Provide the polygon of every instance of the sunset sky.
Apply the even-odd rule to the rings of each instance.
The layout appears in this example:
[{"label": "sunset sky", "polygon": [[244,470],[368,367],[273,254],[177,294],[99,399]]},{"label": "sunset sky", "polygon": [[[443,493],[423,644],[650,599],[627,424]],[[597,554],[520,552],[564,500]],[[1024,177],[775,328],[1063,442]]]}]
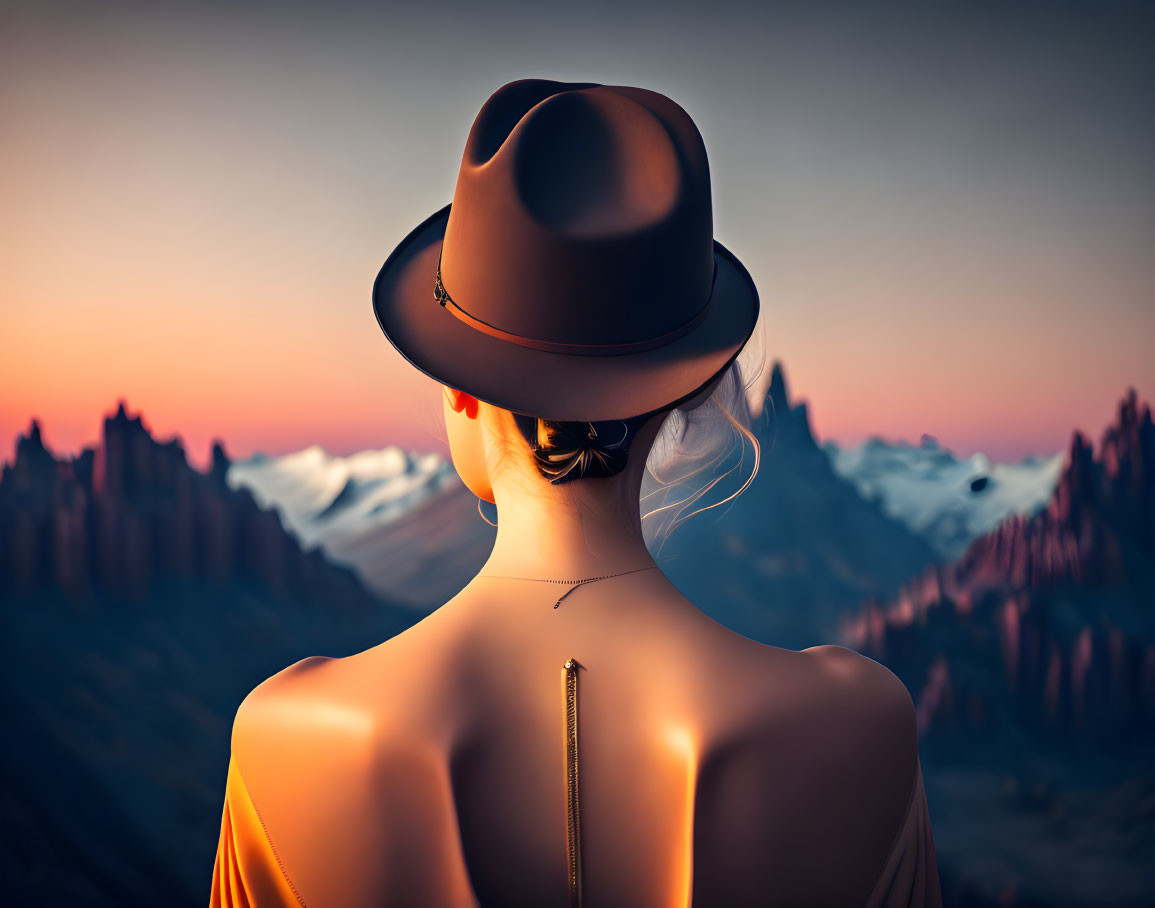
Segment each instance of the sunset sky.
[{"label": "sunset sky", "polygon": [[711,158],[716,236],[744,261],[761,289],[768,353],[784,362],[794,392],[809,401],[817,434],[848,444],[872,434],[914,440],[928,432],[963,455],[979,449],[999,459],[1062,449],[1076,426],[1097,437],[1127,386],[1155,395],[1155,28],[1139,4],[989,4],[861,6],[856,4],[590,3],[544,13],[544,4],[411,4],[405,12],[328,4],[118,4],[6,3],[0,17],[0,461],[35,415],[50,445],[65,453],[97,439],[101,417],[123,397],[159,435],[180,434],[199,464],[217,436],[234,456],[291,451],[317,442],[337,454],[394,443],[422,451],[442,447],[436,389],[393,352],[372,318],[369,289],[382,261],[409,229],[450,200],[468,128],[489,94],[512,79],[534,77],[639,85],[671,95],[696,119]]}]

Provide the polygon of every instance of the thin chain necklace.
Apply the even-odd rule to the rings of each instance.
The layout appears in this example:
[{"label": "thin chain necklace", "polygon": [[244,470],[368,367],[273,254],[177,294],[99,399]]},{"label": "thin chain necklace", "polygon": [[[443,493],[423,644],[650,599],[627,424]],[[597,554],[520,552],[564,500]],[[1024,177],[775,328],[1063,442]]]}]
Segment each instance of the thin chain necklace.
[{"label": "thin chain necklace", "polygon": [[581,586],[602,580],[659,568],[656,564],[644,567],[611,574],[575,580],[559,580],[501,575],[479,574],[478,578],[519,580],[521,581],[547,583],[564,585],[569,587],[554,604],[552,608],[556,609],[560,606],[561,602]]}]

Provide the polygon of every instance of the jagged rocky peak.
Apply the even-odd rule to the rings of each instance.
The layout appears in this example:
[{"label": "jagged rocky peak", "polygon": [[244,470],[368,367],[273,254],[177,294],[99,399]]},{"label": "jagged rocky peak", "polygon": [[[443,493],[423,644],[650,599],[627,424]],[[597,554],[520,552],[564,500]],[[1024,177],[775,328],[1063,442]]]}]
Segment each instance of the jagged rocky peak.
[{"label": "jagged rocky peak", "polygon": [[788,410],[790,406],[788,386],[783,365],[780,360],[773,363],[768,395],[776,410],[784,412]]},{"label": "jagged rocky peak", "polygon": [[1119,403],[1115,422],[1104,429],[1097,457],[1090,442],[1081,432],[1074,433],[1067,462],[1050,509],[1052,519],[1077,535],[1086,534],[1091,523],[1106,523],[1135,535],[1149,545],[1155,529],[1155,430],[1149,404],[1140,404],[1135,388],[1131,388]]},{"label": "jagged rocky peak", "polygon": [[131,496],[164,488],[170,488],[188,466],[182,443],[177,437],[160,443],[154,439],[140,414],[130,415],[122,398],[114,415],[105,417],[101,442],[97,450],[94,468],[94,491],[99,495],[118,497]]},{"label": "jagged rocky peak", "polygon": [[801,437],[808,440],[814,445],[814,437],[810,425],[808,404],[803,400],[793,407],[791,412],[796,430]]},{"label": "jagged rocky peak", "polygon": [[140,415],[132,415],[122,400],[114,413],[104,418],[100,444],[76,457],[57,460],[45,449],[36,423],[20,443],[17,463],[0,477],[0,596],[10,591],[24,596],[51,589],[82,599],[93,592],[138,600],[147,597],[155,581],[206,581],[220,588],[233,584],[255,584],[278,598],[297,596],[344,601],[361,610],[372,602],[351,572],[328,563],[316,552],[305,552],[283,528],[275,512],[262,510],[248,492],[230,489],[222,479],[229,463],[221,442],[213,447],[213,473],[202,473],[189,465],[180,440],[155,441]]},{"label": "jagged rocky peak", "polygon": [[24,457],[39,457],[43,453],[48,453],[47,448],[43,440],[39,419],[33,418],[26,434],[17,436],[16,453],[17,458]]},{"label": "jagged rocky peak", "polygon": [[808,406],[805,402],[791,403],[789,388],[784,368],[780,361],[774,361],[768,393],[770,414],[769,419],[776,435],[788,435],[803,443],[804,448],[817,447],[810,425]]},{"label": "jagged rocky peak", "polygon": [[226,483],[228,472],[231,462],[225,450],[224,441],[215,438],[212,444],[211,459],[211,466],[210,470],[211,474],[218,483],[222,485]]},{"label": "jagged rocky peak", "polygon": [[1137,486],[1145,480],[1150,484],[1155,466],[1155,433],[1150,406],[1145,403],[1140,407],[1136,390],[1131,387],[1124,399],[1120,402],[1116,424],[1106,429],[1102,440],[1100,458],[1107,476],[1112,479],[1118,477],[1125,483]]},{"label": "jagged rocky peak", "polygon": [[[975,540],[958,562],[931,570],[908,583],[895,602],[881,609],[869,606],[850,624],[849,643],[888,663],[916,691],[930,684],[924,653],[941,650],[958,684],[955,697],[984,702],[986,713],[1011,703],[1028,721],[1035,713],[1071,727],[1137,727],[1155,717],[1155,628],[1150,607],[1155,559],[1155,429],[1148,404],[1141,406],[1132,388],[1119,405],[1116,421],[1104,431],[1098,457],[1085,434],[1073,433],[1068,458],[1048,508],[1032,516],[1009,517],[992,532]],[[978,681],[991,665],[1001,666],[1001,676]]]},{"label": "jagged rocky peak", "polygon": [[110,431],[118,431],[139,432],[151,437],[140,413],[133,415],[129,414],[126,401],[122,398],[118,402],[117,409],[113,415],[104,417],[104,432],[106,437]]},{"label": "jagged rocky peak", "polygon": [[56,461],[44,443],[39,420],[34,418],[31,422],[27,434],[17,436],[15,457],[10,469],[4,471],[18,486],[28,487],[47,482],[56,473]]},{"label": "jagged rocky peak", "polygon": [[1077,527],[1083,511],[1095,498],[1095,466],[1093,446],[1080,431],[1075,431],[1072,437],[1067,460],[1059,479],[1049,511],[1053,519]]}]

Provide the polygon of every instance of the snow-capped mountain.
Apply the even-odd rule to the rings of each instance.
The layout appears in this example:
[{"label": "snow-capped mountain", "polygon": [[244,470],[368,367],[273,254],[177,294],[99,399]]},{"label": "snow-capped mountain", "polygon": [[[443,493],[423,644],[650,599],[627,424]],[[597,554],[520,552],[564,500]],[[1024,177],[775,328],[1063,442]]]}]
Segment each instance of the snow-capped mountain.
[{"label": "snow-capped mountain", "polygon": [[[332,560],[354,568],[368,585],[391,600],[431,609],[453,595],[482,563],[494,536],[476,513],[476,501],[459,481],[449,460],[437,453],[414,454],[394,446],[341,457],[314,446],[284,456],[257,455],[228,465],[227,485],[248,488],[261,506],[277,510],[286,528],[306,547],[318,547]],[[1028,457],[1017,463],[992,463],[980,453],[962,460],[926,435],[919,444],[891,443],[876,438],[845,450],[830,442],[822,446],[834,470],[868,500],[878,500],[883,510],[927,542],[946,560],[958,557],[970,542],[995,528],[1007,515],[1035,513],[1052,496],[1064,456]]]},{"label": "snow-capped mountain", "polygon": [[947,560],[959,557],[971,541],[994,529],[1003,519],[1014,514],[1031,515],[1046,504],[1055,489],[1065,457],[1062,452],[1046,457],[1029,456],[1015,463],[993,463],[980,452],[961,459],[926,434],[918,445],[903,442],[891,443],[876,437],[844,450],[831,441],[823,445],[837,473],[853,483],[864,497],[879,500],[885,511],[928,540]]},{"label": "snow-capped mountain", "polygon": [[276,509],[287,529],[306,547],[318,546],[331,561],[354,568],[364,583],[387,599],[421,610],[433,609],[455,594],[480,567],[493,544],[493,529],[477,514],[477,499],[464,487],[447,458],[435,453],[412,454],[393,446],[340,458],[316,446],[278,457],[260,455],[230,464],[226,480],[232,488],[247,487],[262,506]]},{"label": "snow-capped mountain", "polygon": [[247,487],[262,507],[276,509],[289,530],[305,545],[326,547],[326,539],[336,536],[361,533],[394,520],[438,494],[457,478],[450,463],[438,453],[410,454],[393,445],[380,450],[368,450],[345,457],[332,455],[316,445],[294,453],[273,457],[263,454],[231,463],[226,479],[231,488]]}]

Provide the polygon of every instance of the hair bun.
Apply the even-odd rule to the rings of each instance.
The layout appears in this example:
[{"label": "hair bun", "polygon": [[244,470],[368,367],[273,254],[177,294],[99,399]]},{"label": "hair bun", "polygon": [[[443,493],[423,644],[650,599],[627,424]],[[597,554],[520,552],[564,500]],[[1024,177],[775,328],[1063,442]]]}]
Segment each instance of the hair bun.
[{"label": "hair bun", "polygon": [[559,421],[513,414],[519,429],[530,445],[539,472],[553,484],[587,478],[606,478],[621,472],[627,464],[630,444],[643,420],[637,418],[597,422],[579,421]]}]

